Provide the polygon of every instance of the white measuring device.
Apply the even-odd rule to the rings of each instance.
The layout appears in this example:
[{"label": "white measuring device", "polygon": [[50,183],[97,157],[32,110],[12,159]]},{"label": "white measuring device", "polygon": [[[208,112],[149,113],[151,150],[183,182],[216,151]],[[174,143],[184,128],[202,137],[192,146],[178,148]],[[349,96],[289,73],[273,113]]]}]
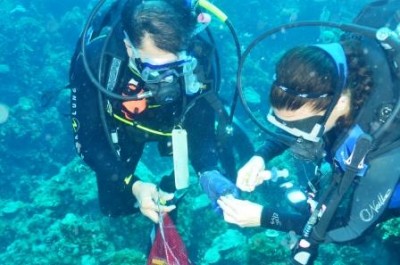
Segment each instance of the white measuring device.
[{"label": "white measuring device", "polygon": [[172,131],[172,140],[173,162],[174,166],[175,186],[177,190],[186,189],[189,185],[189,167],[188,150],[187,133],[185,129],[179,128],[174,128]]}]

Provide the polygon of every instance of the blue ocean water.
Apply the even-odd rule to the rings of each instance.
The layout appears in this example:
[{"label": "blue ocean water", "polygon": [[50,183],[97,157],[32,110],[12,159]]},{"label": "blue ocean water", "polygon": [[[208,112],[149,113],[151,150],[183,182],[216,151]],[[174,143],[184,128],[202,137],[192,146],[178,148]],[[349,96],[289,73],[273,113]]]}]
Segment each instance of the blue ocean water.
[{"label": "blue ocean water", "polygon": [[[81,0],[56,1],[50,0],[1,0],[0,5],[0,237],[0,264],[80,264],[84,265],[105,264],[145,264],[152,224],[149,220],[139,215],[116,218],[102,216],[97,205],[97,188],[94,174],[75,154],[70,118],[70,91],[64,88],[68,81],[69,64],[78,38],[88,15],[97,1]],[[182,202],[177,225],[194,264],[285,264],[290,253],[284,246],[288,235],[259,229],[242,229],[224,223],[221,217],[212,212],[207,201],[197,185],[193,185]],[[267,1],[259,0],[240,1],[219,0],[213,2],[227,14],[238,34],[242,51],[260,34],[279,25],[305,20],[317,20],[343,22],[350,22],[368,0],[271,0]],[[335,30],[320,27],[296,29],[273,36],[256,47],[243,68],[243,82],[246,87],[245,96],[251,109],[260,116],[265,115],[268,106],[262,103],[267,97],[261,93],[262,88],[268,87],[273,77],[273,64],[284,50],[296,44],[328,41],[340,34]],[[400,231],[399,221],[383,224],[365,240],[354,245],[325,245],[316,264],[400,264],[400,257],[398,252]],[[236,79],[237,60],[232,39],[226,26],[214,19],[211,26],[221,55],[222,77],[221,95],[230,104]],[[149,146],[138,169],[144,175],[150,175],[149,180],[156,180],[170,169],[169,160],[155,160],[151,155],[155,146]],[[256,145],[263,141],[256,127],[239,108],[237,114]],[[264,188],[271,196],[268,203],[280,203],[278,194],[269,187]],[[261,199],[261,195],[257,194],[249,199]]]}]

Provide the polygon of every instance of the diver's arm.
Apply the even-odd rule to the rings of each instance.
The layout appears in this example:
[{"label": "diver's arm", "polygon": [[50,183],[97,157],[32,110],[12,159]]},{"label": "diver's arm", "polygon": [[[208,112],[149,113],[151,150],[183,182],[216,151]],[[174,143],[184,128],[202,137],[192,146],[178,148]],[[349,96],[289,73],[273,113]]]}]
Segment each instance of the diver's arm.
[{"label": "diver's arm", "polygon": [[279,135],[276,135],[276,138],[275,138],[268,134],[265,138],[264,143],[262,147],[256,151],[255,155],[263,158],[265,163],[266,163],[273,158],[283,153],[288,147],[287,145],[277,140],[278,138],[279,140]]},{"label": "diver's arm", "polygon": [[194,104],[187,113],[185,119],[184,126],[188,132],[188,137],[189,157],[194,170],[199,174],[209,171],[218,169],[219,155],[219,150],[215,127],[216,115],[218,115],[208,99],[211,93],[216,93],[216,97],[212,99],[218,99],[217,90],[218,79],[215,61],[215,46],[199,35],[197,35],[192,41],[191,51],[196,58],[198,63],[194,73],[197,77],[197,81],[202,85],[201,92],[191,96],[187,96],[189,103],[187,105]]},{"label": "diver's arm", "polygon": [[284,212],[277,209],[272,209],[268,206],[264,206],[262,211],[261,216],[260,222],[262,227],[282,231],[293,231],[297,234],[302,234],[303,229],[309,217],[309,213]]},{"label": "diver's arm", "polygon": [[279,155],[285,150],[286,146],[275,141],[270,140],[266,145],[257,152],[255,154],[250,160],[239,169],[237,176],[236,183],[237,187],[243,191],[248,192],[252,192],[259,185],[266,181],[271,179],[276,180],[276,178],[279,174],[274,175],[274,171],[266,170],[266,163],[272,158]]},{"label": "diver's arm", "polygon": [[[135,165],[125,163],[119,159],[112,149],[102,124],[99,108],[98,97],[98,90],[90,81],[84,69],[82,61],[82,56],[78,56],[75,65],[73,79],[71,83],[72,88],[72,111],[75,145],[78,153],[90,168],[96,172],[99,198],[101,211],[106,215],[113,216],[131,214],[138,210],[134,208],[136,200],[132,193],[132,186],[138,179],[132,175]],[[102,47],[96,43],[92,43],[87,51],[88,60],[92,69],[96,70],[97,61],[90,58],[96,58],[94,54],[98,51],[97,46]],[[96,44],[96,47],[91,46]]]},{"label": "diver's arm", "polygon": [[267,228],[282,231],[294,231],[297,233],[301,233],[304,226],[308,219],[309,214],[308,212],[300,213],[292,213],[286,212],[276,209],[271,209],[270,206],[263,206],[257,203],[251,202],[252,201],[238,199],[228,195],[229,196],[221,196],[217,202],[223,212],[224,220],[229,223],[235,224],[241,227],[257,227],[261,226]]},{"label": "diver's arm", "polygon": [[244,164],[239,170],[237,174],[236,185],[240,190],[247,192],[252,192],[257,186],[261,184],[265,181],[271,179],[271,172],[266,170],[266,165],[268,161],[276,156],[280,155],[287,147],[287,146],[280,142],[272,139],[271,135],[266,135],[266,141],[263,146],[263,147],[258,150],[249,161]]},{"label": "diver's arm", "polygon": [[214,126],[215,118],[214,110],[209,105],[207,101],[204,99],[199,99],[187,114],[184,125],[188,133],[188,143],[189,157],[192,165],[196,172],[199,173],[216,169],[218,165],[218,156]]}]

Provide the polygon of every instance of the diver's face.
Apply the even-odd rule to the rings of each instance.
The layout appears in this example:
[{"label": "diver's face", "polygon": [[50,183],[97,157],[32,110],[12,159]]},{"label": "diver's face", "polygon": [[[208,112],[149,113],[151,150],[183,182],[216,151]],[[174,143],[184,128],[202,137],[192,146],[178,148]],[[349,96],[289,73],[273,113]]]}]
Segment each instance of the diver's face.
[{"label": "diver's face", "polygon": [[[154,41],[148,33],[145,33],[141,43],[140,47],[135,47],[139,57],[142,62],[146,62],[150,63],[154,65],[162,65],[174,62],[178,60],[178,56],[176,54],[163,50],[159,48],[155,45]],[[128,55],[131,58],[135,58],[134,48],[128,39],[124,40]]]},{"label": "diver's face", "polygon": [[[305,104],[300,108],[296,110],[280,109],[272,108],[273,115],[277,118],[278,122],[282,123],[286,126],[298,129],[304,132],[310,133],[315,125],[317,123],[321,122],[322,118],[326,111],[315,111],[311,105]],[[339,118],[345,116],[349,115],[350,111],[350,100],[349,95],[345,94],[339,98],[338,102],[332,111],[326,122],[324,126],[324,131],[326,132],[332,129],[336,124]]]},{"label": "diver's face", "polygon": [[163,105],[177,102],[182,96],[181,79],[185,73],[184,69],[191,65],[197,61],[192,57],[188,57],[182,58],[178,55],[158,48],[150,34],[146,33],[145,34],[139,46],[140,47],[134,47],[130,41],[128,35],[124,40],[129,58],[129,67],[133,73],[143,81],[145,90],[149,92],[154,99],[156,104]]},{"label": "diver's face", "polygon": [[309,118],[313,116],[321,116],[325,113],[322,111],[318,112],[314,110],[313,109],[312,107],[306,104],[307,105],[304,105],[300,108],[296,110],[279,109],[273,108],[274,114],[279,118],[286,121],[291,122]]},{"label": "diver's face", "polygon": [[296,137],[300,137],[306,140],[313,142],[319,142],[324,129],[323,126],[323,112],[317,112],[308,106],[303,106],[296,110],[281,109],[271,108],[267,116],[267,120],[272,124],[277,127]]}]

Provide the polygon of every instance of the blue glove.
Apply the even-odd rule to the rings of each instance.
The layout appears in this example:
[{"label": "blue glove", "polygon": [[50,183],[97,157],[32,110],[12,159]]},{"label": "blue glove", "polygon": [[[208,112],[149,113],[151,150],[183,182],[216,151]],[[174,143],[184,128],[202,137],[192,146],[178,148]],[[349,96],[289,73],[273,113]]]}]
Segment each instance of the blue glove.
[{"label": "blue glove", "polygon": [[222,211],[217,203],[218,198],[225,195],[232,195],[236,198],[240,197],[239,196],[239,191],[235,185],[235,184],[222,175],[219,171],[215,170],[207,171],[200,174],[200,184],[203,190],[208,196],[211,202],[213,208],[217,213],[222,214]]}]

